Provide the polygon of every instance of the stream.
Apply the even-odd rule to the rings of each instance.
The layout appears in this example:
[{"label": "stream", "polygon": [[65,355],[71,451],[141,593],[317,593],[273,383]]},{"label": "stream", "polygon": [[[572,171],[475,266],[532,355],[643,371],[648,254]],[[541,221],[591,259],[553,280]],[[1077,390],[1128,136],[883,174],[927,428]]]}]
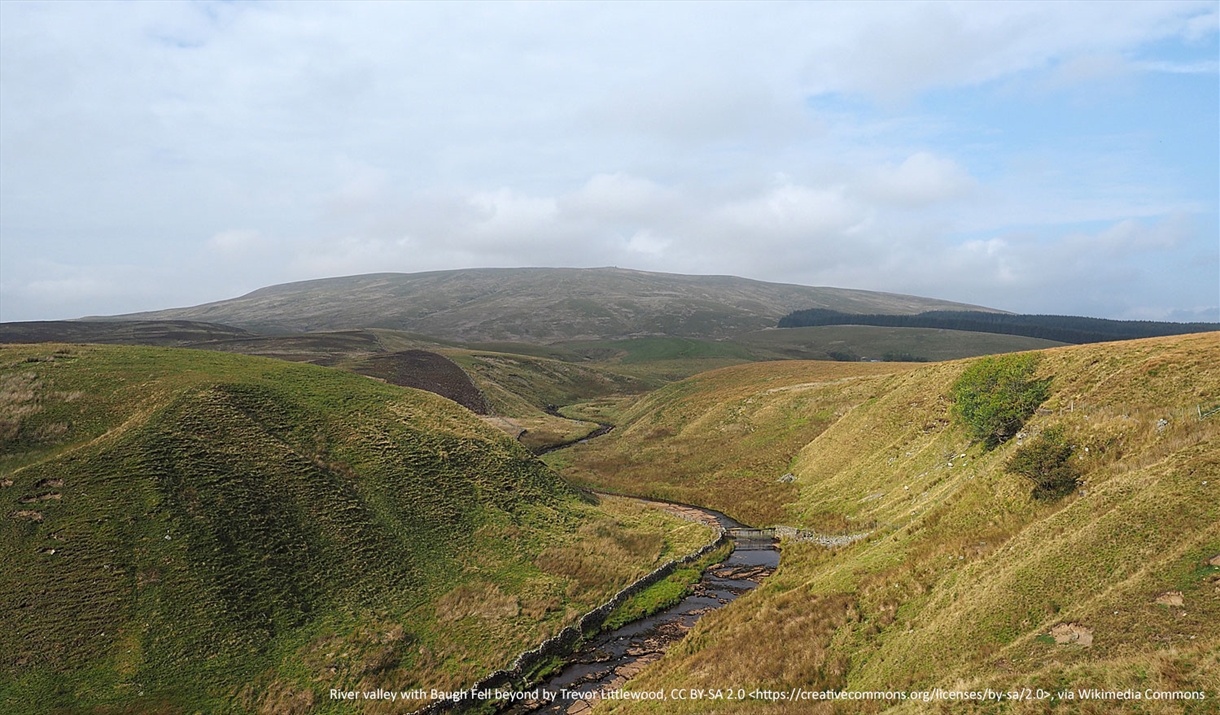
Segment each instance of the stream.
[{"label": "stream", "polygon": [[[561,697],[562,690],[586,692],[612,691],[624,686],[629,679],[662,656],[669,647],[681,639],[702,615],[724,606],[755,587],[778,567],[780,555],[776,542],[771,539],[735,539],[735,549],[726,560],[707,569],[690,594],[669,608],[596,637],[568,657],[562,669],[543,680],[537,687],[555,695],[554,700],[525,701],[505,708],[502,713],[520,715],[525,713],[566,714],[575,715],[592,709],[590,702],[572,697]],[[701,520],[710,524],[713,519],[725,530],[744,526],[719,512],[685,505],[663,505],[687,514],[698,513]]]}]

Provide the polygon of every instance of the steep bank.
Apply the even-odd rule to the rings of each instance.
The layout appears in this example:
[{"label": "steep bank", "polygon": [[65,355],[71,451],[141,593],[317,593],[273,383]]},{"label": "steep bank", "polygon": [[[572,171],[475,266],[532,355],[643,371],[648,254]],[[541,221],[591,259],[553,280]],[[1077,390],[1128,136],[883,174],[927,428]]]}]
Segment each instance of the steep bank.
[{"label": "steep bank", "polygon": [[462,687],[558,630],[640,575],[703,544],[707,530],[642,507],[589,504],[517,444],[449,400],[328,368],[211,352],[131,347],[31,345],[0,348],[0,663],[0,709],[16,712],[327,712],[380,707],[329,702],[327,689]]},{"label": "steep bank", "polygon": [[[1141,713],[1208,712],[1220,695],[1220,560],[1220,414],[1220,334],[1210,334],[1045,350],[1036,376],[1050,379],[1050,396],[1025,427],[1022,443],[1055,426],[1066,434],[1083,477],[1082,489],[1057,501],[1035,500],[1029,482],[1004,468],[1018,447],[1018,439],[987,452],[952,418],[949,388],[971,361],[932,365],[873,379],[851,399],[791,461],[792,495],[782,506],[787,523],[829,531],[872,531],[870,538],[834,552],[806,544],[785,544],[783,566],[760,589],[702,620],[687,639],[632,684],[640,690],[729,687],[819,690],[1008,689],[1021,688],[1207,692],[1211,702],[1143,701]],[[772,703],[748,700],[741,703],[676,702],[610,705],[606,711],[716,712],[925,712],[940,705],[875,701]],[[954,702],[952,712],[1042,712],[1048,703],[1007,703],[1002,706]],[[1129,712],[1126,704],[1055,701],[1064,712]],[[721,422],[708,420],[703,446],[715,451]],[[719,455],[726,465],[745,463],[726,442]],[[777,376],[771,389],[797,389],[799,379]],[[711,482],[704,502],[730,496]],[[683,389],[695,393],[699,383],[689,380]],[[570,470],[583,468],[574,451]]]}]

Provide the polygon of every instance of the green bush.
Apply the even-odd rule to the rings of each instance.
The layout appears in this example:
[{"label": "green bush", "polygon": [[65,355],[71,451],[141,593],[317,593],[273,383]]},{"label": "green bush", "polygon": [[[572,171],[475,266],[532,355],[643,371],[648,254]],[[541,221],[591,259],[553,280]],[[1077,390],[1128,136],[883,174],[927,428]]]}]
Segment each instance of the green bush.
[{"label": "green bush", "polygon": [[1008,440],[1017,433],[1025,421],[1049,395],[1050,379],[1034,380],[1032,376],[1040,356],[1036,353],[1018,353],[981,358],[965,370],[952,387],[955,415],[967,428],[975,439],[982,441],[990,449]]},{"label": "green bush", "polygon": [[1047,500],[1056,499],[1071,493],[1077,488],[1080,470],[1071,458],[1074,448],[1067,443],[1062,426],[1056,426],[1045,430],[1029,443],[1018,448],[1007,465],[1007,470],[1031,480],[1034,484],[1033,496],[1038,499]]}]

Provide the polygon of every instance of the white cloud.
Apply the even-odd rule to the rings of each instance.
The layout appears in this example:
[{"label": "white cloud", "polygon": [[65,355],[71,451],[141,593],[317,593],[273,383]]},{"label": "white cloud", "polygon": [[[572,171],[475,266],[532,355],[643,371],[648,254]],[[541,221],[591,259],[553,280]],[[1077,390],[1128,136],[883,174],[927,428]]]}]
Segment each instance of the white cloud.
[{"label": "white cloud", "polygon": [[1181,62],[1159,61],[1140,61],[1131,63],[1132,68],[1149,72],[1157,72],[1169,74],[1217,74],[1220,70],[1220,62],[1214,61]]},{"label": "white cloud", "polygon": [[861,191],[865,196],[881,202],[909,208],[919,207],[968,196],[977,189],[977,182],[964,167],[951,159],[937,156],[927,152],[916,152],[897,165],[887,163],[865,174]]},{"label": "white cloud", "polygon": [[945,4],[889,3],[838,7],[836,22],[827,23],[825,32],[833,32],[836,37],[823,39],[809,55],[807,77],[813,91],[860,92],[890,101],[907,99],[926,89],[975,85],[1043,67],[1058,61],[1131,50],[1143,44],[1172,37],[1200,38],[1215,30],[1214,13],[1209,3],[1031,3]]},{"label": "white cloud", "polygon": [[1168,250],[1173,248],[1182,240],[1189,235],[1191,229],[1186,218],[1180,215],[1174,215],[1155,223],[1149,224],[1132,219],[1123,220],[1095,234],[1072,234],[1066,237],[1065,244],[1092,253],[1105,252],[1114,255],[1122,255],[1137,251],[1150,250]]},{"label": "white cloud", "polygon": [[231,229],[214,234],[204,243],[207,250],[225,258],[233,259],[246,257],[253,252],[257,252],[267,243],[259,231],[250,229]]},{"label": "white cloud", "polygon": [[376,207],[387,199],[391,186],[390,176],[388,171],[366,163],[353,160],[346,156],[340,156],[336,161],[339,186],[330,195],[327,200],[329,213],[340,216],[359,214]]},{"label": "white cloud", "polygon": [[[902,290],[1015,307],[1038,276],[1085,269],[1081,255],[1110,257],[1088,273],[1133,275],[1130,255],[1196,253],[1215,213],[1214,191],[1181,178],[1178,165],[1153,162],[1144,126],[1109,134],[1094,147],[1063,146],[1050,119],[1043,137],[1012,139],[1010,126],[970,126],[975,117],[921,108],[915,100],[931,91],[968,92],[990,83],[1054,86],[1067,95],[1149,72],[1176,72],[1183,81],[1216,69],[1214,58],[1189,56],[1216,36],[1215,4],[1202,3],[716,4],[132,4],[0,3],[0,192],[0,281],[5,319],[90,313],[103,296],[113,312],[217,298],[283,280],[361,271],[434,269],[479,265],[623,265],[662,270],[737,273],[759,278]],[[1176,279],[1143,271],[1140,286],[1123,291],[1169,306],[1155,291]],[[1195,291],[1161,291],[1185,307],[1204,303],[1209,278],[1193,278]],[[1129,310],[1117,299],[1087,305],[1102,312]],[[1155,51],[1165,43],[1185,46],[1180,55]]]},{"label": "white cloud", "polygon": [[678,198],[672,190],[666,189],[652,181],[619,172],[612,174],[598,174],[590,178],[581,188],[558,199],[558,207],[564,214],[589,220],[615,222],[626,220],[654,220],[664,215],[681,211]]},{"label": "white cloud", "polygon": [[1092,54],[1073,57],[1055,66],[1045,84],[1049,87],[1058,89],[1075,87],[1081,84],[1116,79],[1130,71],[1130,65],[1122,55],[1116,52]]},{"label": "white cloud", "polygon": [[[158,294],[166,287],[162,282],[149,276],[133,265],[110,265],[81,266],[48,261],[35,261],[34,270],[21,279],[5,281],[0,293],[0,305],[12,302],[18,302],[35,306],[42,311],[52,314],[66,310],[74,310],[76,315],[105,314],[112,311],[114,306]],[[33,316],[17,316],[21,319],[37,319],[37,314]]]},{"label": "white cloud", "polygon": [[1200,13],[1195,15],[1188,20],[1183,34],[1186,39],[1193,42],[1197,42],[1220,32],[1220,12],[1213,3],[1209,11]]},{"label": "white cloud", "polygon": [[656,236],[648,229],[644,229],[635,233],[626,243],[625,249],[628,254],[647,254],[653,256],[661,256],[672,242]]},{"label": "white cloud", "polygon": [[723,226],[725,231],[753,244],[813,237],[845,230],[863,218],[860,207],[853,204],[837,188],[814,188],[785,183],[760,196],[746,197],[723,206],[714,212],[712,221]]}]

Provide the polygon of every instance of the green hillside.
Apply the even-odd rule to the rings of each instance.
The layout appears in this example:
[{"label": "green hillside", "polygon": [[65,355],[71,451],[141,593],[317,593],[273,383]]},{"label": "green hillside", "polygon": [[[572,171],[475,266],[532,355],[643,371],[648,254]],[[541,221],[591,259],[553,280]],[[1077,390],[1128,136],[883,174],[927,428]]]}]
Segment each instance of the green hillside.
[{"label": "green hillside", "polygon": [[[782,480],[798,451],[874,390],[876,376],[912,369],[914,365],[889,363],[842,363],[826,361],[784,361],[740,365],[702,373],[614,407],[615,430],[603,438],[546,456],[546,460],[573,481],[600,489],[696,504],[717,509],[749,524],[780,524],[786,515],[786,505],[796,499],[797,485]],[[582,412],[583,405],[566,410],[569,414]]]},{"label": "green hillside", "polygon": [[351,707],[322,697],[328,689],[463,687],[570,622],[618,588],[670,556],[690,552],[708,538],[706,529],[624,502],[587,503],[520,446],[449,400],[333,369],[215,352],[127,347],[28,345],[0,347],[0,710],[7,712],[349,712]]},{"label": "green hillside", "polygon": [[[972,439],[952,413],[951,386],[971,361],[943,363],[842,380],[841,404],[826,404],[828,377],[766,372],[767,365],[742,366],[676,383],[625,412],[622,428],[566,457],[565,472],[588,482],[628,480],[603,468],[627,455],[613,440],[635,440],[645,455],[663,446],[648,439],[648,429],[699,444],[723,478],[708,480],[688,471],[653,489],[681,489],[705,503],[740,501],[747,474],[733,481],[757,457],[740,442],[797,428],[800,420],[781,408],[794,404],[759,397],[801,391],[819,400],[797,410],[807,420],[825,411],[825,425],[788,455],[794,482],[763,493],[757,503],[776,511],[772,522],[865,538],[835,551],[807,543],[785,542],[781,569],[758,590],[703,618],[683,642],[631,683],[635,690],[726,687],[860,691],[1066,689],[1207,692],[1208,701],[1074,702],[939,703],[866,701],[608,703],[606,712],[833,713],[1011,712],[1150,713],[1214,712],[1220,693],[1220,498],[1220,333],[1043,350],[1034,378],[1049,380],[1049,396],[1016,438],[990,451]],[[1045,434],[1064,434],[1082,487],[1062,499],[1035,499],[1031,482],[1007,468],[1015,453]],[[726,403],[701,419],[695,405]],[[768,464],[771,477],[784,456],[780,449]]]},{"label": "green hillside", "polygon": [[[446,396],[481,414],[491,411],[495,417],[488,420],[533,450],[544,450],[583,436],[598,428],[595,422],[565,419],[554,413],[557,406],[589,416],[587,409],[571,406],[602,398],[617,401],[705,371],[748,362],[774,360],[888,359],[939,360],[1057,346],[1053,342],[1022,337],[947,330],[846,326],[759,330],[728,340],[659,336],[539,344],[524,342],[452,342],[402,331],[353,329],[286,335],[255,335],[224,326],[182,321],[53,321],[0,324],[0,342],[75,341],[115,344],[160,344],[261,356],[336,367]],[[442,354],[461,366],[470,379],[454,371]]]},{"label": "green hillside", "polygon": [[614,268],[518,268],[510,269],[473,269],[407,274],[386,273],[313,280],[267,287],[237,298],[191,307],[149,312],[117,317],[141,320],[190,320],[215,322],[265,333],[295,333],[362,328],[392,329],[465,342],[504,341],[538,343],[664,335],[718,339],[775,325],[781,316],[798,309],[827,308],[852,313],[914,313],[931,310],[971,310],[979,307],[926,298],[859,290],[778,284],[727,276],[701,276],[655,273]]}]

